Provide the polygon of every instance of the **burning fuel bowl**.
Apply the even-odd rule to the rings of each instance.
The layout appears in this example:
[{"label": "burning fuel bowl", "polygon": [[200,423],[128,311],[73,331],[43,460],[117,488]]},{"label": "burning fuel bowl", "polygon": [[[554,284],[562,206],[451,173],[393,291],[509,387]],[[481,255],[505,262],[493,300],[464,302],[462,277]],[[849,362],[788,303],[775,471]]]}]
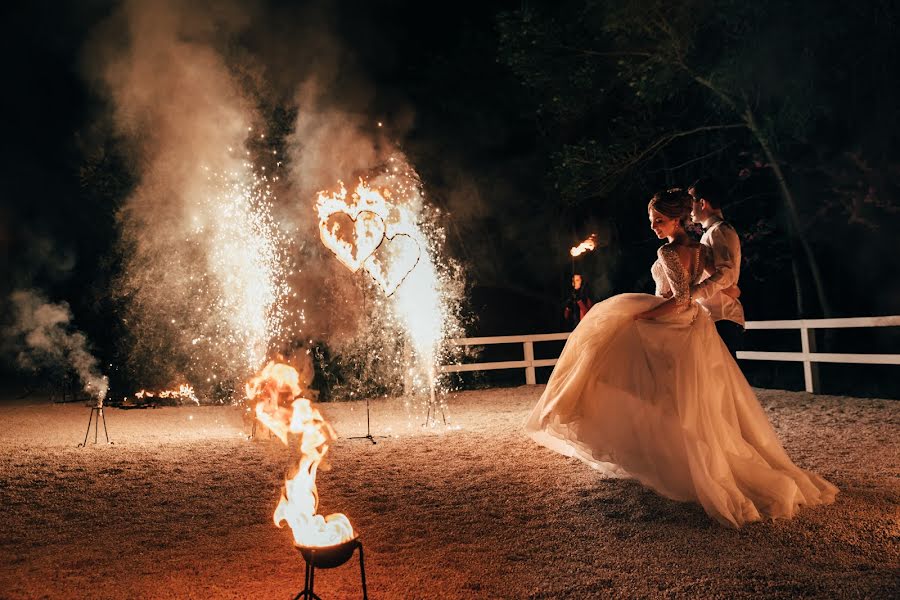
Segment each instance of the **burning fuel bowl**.
[{"label": "burning fuel bowl", "polygon": [[355,550],[359,549],[360,570],[363,599],[367,600],[367,594],[364,564],[364,557],[362,544],[357,537],[329,546],[306,546],[294,545],[303,557],[306,564],[305,583],[304,589],[293,600],[305,599],[310,600],[322,600],[319,596],[314,593],[314,577],[316,568],[328,569],[338,567],[349,561]]},{"label": "burning fuel bowl", "polygon": [[348,561],[357,547],[361,549],[362,545],[358,540],[358,536],[351,539],[331,546],[305,546],[295,545],[307,563],[311,563],[314,567],[327,569],[337,567],[342,565]]}]

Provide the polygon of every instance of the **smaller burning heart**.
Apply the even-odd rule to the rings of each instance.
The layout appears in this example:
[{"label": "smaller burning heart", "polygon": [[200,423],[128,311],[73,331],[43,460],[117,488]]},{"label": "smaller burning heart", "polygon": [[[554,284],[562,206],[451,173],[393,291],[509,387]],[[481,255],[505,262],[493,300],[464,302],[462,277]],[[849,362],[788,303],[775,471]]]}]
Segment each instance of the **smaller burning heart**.
[{"label": "smaller burning heart", "polygon": [[366,260],[370,258],[385,238],[385,223],[379,215],[370,211],[361,211],[357,214],[355,219],[345,211],[339,211],[330,214],[320,221],[319,227],[321,240],[326,247],[331,250],[340,261],[353,272],[357,272]]},{"label": "smaller burning heart", "polygon": [[398,233],[391,237],[386,237],[383,244],[364,263],[365,269],[372,277],[387,296],[392,295],[418,263],[421,252],[420,245],[410,235]]}]

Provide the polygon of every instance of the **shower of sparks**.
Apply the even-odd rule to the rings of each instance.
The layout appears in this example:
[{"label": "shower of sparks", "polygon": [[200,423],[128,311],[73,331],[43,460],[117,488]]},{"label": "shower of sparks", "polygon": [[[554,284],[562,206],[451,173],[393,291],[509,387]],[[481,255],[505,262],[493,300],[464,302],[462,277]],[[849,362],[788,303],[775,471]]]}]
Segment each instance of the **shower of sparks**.
[{"label": "shower of sparks", "polygon": [[257,370],[263,364],[271,341],[280,336],[285,314],[281,301],[292,292],[285,280],[284,257],[285,239],[278,229],[271,215],[272,192],[267,180],[254,174],[247,163],[242,169],[229,172],[208,172],[208,179],[214,192],[205,199],[205,220],[194,219],[193,235],[204,241],[208,251],[206,255],[206,270],[215,283],[215,292],[210,295],[211,303],[204,308],[211,313],[221,315],[221,320],[213,335],[202,334],[192,339],[192,344],[218,348],[231,363],[228,367],[238,367],[244,372]]},{"label": "shower of sparks", "polygon": [[[437,386],[436,367],[446,348],[445,340],[461,333],[457,313],[461,292],[458,272],[441,263],[441,251],[445,242],[443,230],[435,224],[440,212],[425,205],[421,183],[416,173],[401,156],[392,156],[382,170],[368,179],[361,179],[351,194],[342,183],[336,193],[319,192],[317,205],[322,241],[352,272],[357,265],[362,266],[381,291],[368,301],[364,338],[364,361],[371,365],[377,355],[381,369],[368,373],[401,380],[407,401],[422,397],[434,409],[447,409],[435,393]],[[398,348],[398,338],[404,340]]]},{"label": "shower of sparks", "polygon": [[[128,222],[129,251],[122,291],[129,304],[128,324],[136,343],[129,358],[141,384],[168,388],[183,383],[193,386],[199,399],[229,399],[234,387],[261,368],[270,350],[290,333],[285,326],[287,300],[293,293],[287,282],[289,274],[289,243],[272,216],[273,192],[268,181],[247,160],[234,159],[230,169],[203,168],[183,187],[179,197],[157,212]],[[290,319],[290,325],[302,325],[302,313]]]},{"label": "shower of sparks", "polygon": [[436,237],[429,238],[425,231],[431,228],[420,217],[425,215],[421,183],[417,175],[405,161],[393,156],[383,173],[372,180],[372,185],[378,187],[384,186],[389,192],[388,197],[395,207],[397,216],[392,223],[389,219],[386,235],[392,237],[402,234],[410,237],[423,251],[417,263],[393,297],[394,311],[402,321],[418,355],[420,366],[424,368],[428,379],[433,381],[435,364],[440,346],[445,338],[446,328],[452,322],[436,264],[444,240],[442,231],[433,231]]}]

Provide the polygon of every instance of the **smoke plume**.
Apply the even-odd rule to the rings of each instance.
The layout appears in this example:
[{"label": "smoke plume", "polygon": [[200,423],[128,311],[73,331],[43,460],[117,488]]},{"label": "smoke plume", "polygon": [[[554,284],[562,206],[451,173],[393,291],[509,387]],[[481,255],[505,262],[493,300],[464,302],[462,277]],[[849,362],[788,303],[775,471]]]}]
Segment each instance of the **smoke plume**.
[{"label": "smoke plume", "polygon": [[8,333],[18,342],[17,363],[24,369],[36,370],[44,368],[70,368],[76,372],[81,381],[85,392],[101,401],[105,398],[108,390],[108,378],[100,374],[96,359],[89,350],[87,338],[81,332],[71,329],[72,314],[67,303],[51,304],[37,292],[30,290],[16,290],[10,296],[14,322]]},{"label": "smoke plume", "polygon": [[279,333],[281,316],[279,302],[288,292],[283,276],[284,244],[272,215],[270,180],[255,165],[247,142],[260,138],[258,117],[224,58],[230,41],[243,30],[249,18],[236,3],[165,1],[127,1],[97,32],[85,56],[89,73],[110,101],[113,131],[127,142],[139,183],[119,214],[124,270],[116,291],[127,303],[127,322],[135,340],[128,354],[142,385],[171,385],[185,379],[214,388],[223,376],[240,378],[256,370],[264,361],[271,342]]},{"label": "smoke plume", "polygon": [[[288,19],[306,29],[286,31],[249,3],[130,0],[96,31],[84,57],[89,75],[109,101],[112,131],[128,145],[138,184],[118,215],[125,268],[116,291],[126,306],[126,322],[133,339],[127,353],[140,386],[170,386],[186,380],[209,394],[226,380],[244,381],[277,352],[289,354],[325,344],[337,362],[370,381],[398,381],[414,360],[433,382],[441,338],[454,331],[455,313],[441,298],[460,298],[460,272],[441,256],[443,235],[437,214],[428,210],[416,175],[396,144],[413,121],[411,110],[395,102],[393,122],[383,129],[373,114],[374,88],[355,72],[353,59],[332,34],[329,13],[315,6]],[[315,206],[317,192],[334,188],[342,181],[352,187],[360,177],[385,177],[392,160],[411,173],[413,192],[400,199],[420,236],[422,267],[409,278],[431,295],[426,302],[405,288],[386,304],[362,273],[354,277],[320,244]],[[273,124],[274,105],[285,106],[294,123]],[[374,368],[354,368],[361,361]]]}]

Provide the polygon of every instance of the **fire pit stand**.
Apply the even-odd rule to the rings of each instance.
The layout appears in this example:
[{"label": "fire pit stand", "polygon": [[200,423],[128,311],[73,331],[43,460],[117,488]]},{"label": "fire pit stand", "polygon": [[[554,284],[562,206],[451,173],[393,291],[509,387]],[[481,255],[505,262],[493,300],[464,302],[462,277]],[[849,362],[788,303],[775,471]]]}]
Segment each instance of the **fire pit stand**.
[{"label": "fire pit stand", "polygon": [[437,421],[437,415],[439,409],[444,425],[448,424],[444,406],[438,399],[436,394],[434,382],[432,382],[430,393],[427,403],[427,411],[425,423],[422,425],[426,427],[433,426]]},{"label": "fire pit stand", "polygon": [[[95,405],[91,407],[91,411],[84,440],[78,447],[85,447],[86,445],[92,421],[94,422],[95,434],[94,444],[98,443],[98,433],[99,423],[102,418],[107,444],[112,444],[109,439],[105,418],[102,401],[98,401]],[[96,412],[96,420],[94,417]]]},{"label": "fire pit stand", "polygon": [[327,569],[338,567],[347,562],[352,556],[354,551],[358,549],[359,553],[361,581],[363,596],[363,600],[367,600],[367,592],[364,565],[364,557],[362,543],[356,538],[331,546],[322,547],[304,546],[295,546],[303,557],[306,565],[304,589],[293,598],[293,600],[322,600],[320,596],[314,593],[314,577],[316,568]]}]

